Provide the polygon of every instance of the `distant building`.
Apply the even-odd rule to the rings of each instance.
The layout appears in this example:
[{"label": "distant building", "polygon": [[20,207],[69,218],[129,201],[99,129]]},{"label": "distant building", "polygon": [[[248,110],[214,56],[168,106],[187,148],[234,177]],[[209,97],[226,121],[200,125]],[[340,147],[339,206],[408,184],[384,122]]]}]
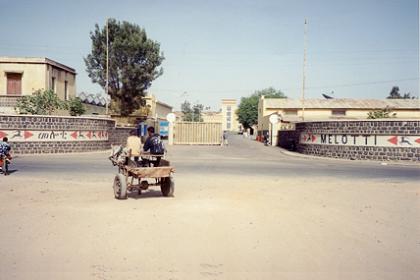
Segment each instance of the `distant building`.
[{"label": "distant building", "polygon": [[202,115],[203,122],[210,123],[222,123],[223,121],[223,117],[221,111],[217,112],[211,111],[203,111],[201,117]]},{"label": "distant building", "polygon": [[282,125],[281,123],[290,123],[302,121],[303,117],[305,121],[310,121],[336,119],[366,119],[369,112],[380,109],[389,108],[395,114],[395,118],[416,119],[420,118],[420,105],[419,100],[413,99],[383,99],[385,100],[372,99],[306,99],[304,103],[299,100],[284,98],[265,98],[262,96],[259,101],[258,108],[258,133],[260,134],[264,131],[268,131],[270,128],[269,115],[276,113],[280,117],[280,122],[277,126]]},{"label": "distant building", "polygon": [[[221,110],[216,112],[214,111],[202,111],[201,115],[203,122],[208,123],[222,123],[222,129],[224,130],[237,132],[240,128],[240,125],[237,119],[238,118],[236,112],[237,108],[237,104],[236,99],[222,99]],[[184,114],[180,111],[176,111],[178,112],[174,112],[176,116],[176,121],[183,121]]]},{"label": "distant building", "polygon": [[145,96],[146,104],[146,108],[148,108],[148,117],[157,120],[166,120],[166,118],[167,114],[171,113],[173,109],[173,107],[163,102],[157,100],[157,99],[154,95],[150,94],[149,95]]},{"label": "distant building", "polygon": [[14,107],[18,98],[22,96],[29,95],[38,90],[52,90],[63,100],[67,100],[72,97],[76,97],[76,73],[74,69],[62,64],[47,58],[10,57],[0,57],[0,112]]},{"label": "distant building", "polygon": [[237,109],[237,103],[236,99],[222,99],[222,105],[221,109],[222,119],[222,129],[228,131],[232,131],[236,132],[239,131],[240,127],[238,120],[237,121],[238,118],[236,113]]}]

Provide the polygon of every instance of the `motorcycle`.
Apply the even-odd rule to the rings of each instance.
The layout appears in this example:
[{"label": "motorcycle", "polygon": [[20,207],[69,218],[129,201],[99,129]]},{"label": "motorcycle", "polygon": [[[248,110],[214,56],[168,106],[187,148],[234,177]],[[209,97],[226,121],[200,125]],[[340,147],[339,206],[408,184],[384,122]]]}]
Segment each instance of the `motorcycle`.
[{"label": "motorcycle", "polygon": [[0,163],[1,171],[5,176],[8,175],[9,175],[9,171],[8,166],[10,165],[12,157],[9,155],[0,155]]}]

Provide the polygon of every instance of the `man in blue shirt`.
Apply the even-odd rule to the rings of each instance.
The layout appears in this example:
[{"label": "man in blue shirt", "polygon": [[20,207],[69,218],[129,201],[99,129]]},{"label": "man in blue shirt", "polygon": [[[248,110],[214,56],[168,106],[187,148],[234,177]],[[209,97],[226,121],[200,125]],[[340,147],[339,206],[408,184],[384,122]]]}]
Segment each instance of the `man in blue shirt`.
[{"label": "man in blue shirt", "polygon": [[[150,154],[155,155],[163,155],[165,151],[165,149],[162,141],[159,134],[155,133],[155,131],[154,127],[149,127],[147,128],[148,136],[144,144],[143,149],[145,152],[150,151]],[[159,166],[160,161],[161,157],[156,157],[156,160],[150,160],[149,162],[154,164],[152,165],[157,166]]]}]

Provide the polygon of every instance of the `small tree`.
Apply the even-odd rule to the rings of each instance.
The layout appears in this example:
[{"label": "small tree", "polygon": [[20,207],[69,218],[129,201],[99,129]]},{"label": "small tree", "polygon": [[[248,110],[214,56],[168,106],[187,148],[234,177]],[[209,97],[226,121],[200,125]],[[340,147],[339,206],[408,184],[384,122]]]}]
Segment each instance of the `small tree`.
[{"label": "small tree", "polygon": [[191,107],[191,103],[187,101],[183,101],[185,102],[181,104],[181,110],[183,113],[183,121],[194,122],[194,121],[198,122],[202,122],[203,120],[201,114],[204,108],[205,107],[201,104],[196,104]]},{"label": "small tree", "polygon": [[46,91],[37,90],[30,96],[24,96],[18,100],[16,107],[22,115],[23,114],[48,115],[50,115],[55,111],[61,109],[65,109],[66,107],[64,102],[59,99],[57,95],[51,90],[44,90]]},{"label": "small tree", "polygon": [[416,98],[409,93],[409,92],[402,95],[399,93],[399,89],[400,90],[398,86],[393,86],[391,90],[387,99],[414,99]]},{"label": "small tree", "polygon": [[86,110],[80,98],[78,97],[74,97],[76,98],[72,98],[67,102],[66,106],[69,111],[69,114],[72,116],[79,116],[85,113],[86,111]]},{"label": "small tree", "polygon": [[267,98],[287,98],[284,93],[271,87],[268,88],[253,92],[255,93],[248,97],[242,97],[237,112],[236,112],[238,116],[238,120],[244,128],[249,128],[258,123],[258,106],[259,98],[264,95]]}]

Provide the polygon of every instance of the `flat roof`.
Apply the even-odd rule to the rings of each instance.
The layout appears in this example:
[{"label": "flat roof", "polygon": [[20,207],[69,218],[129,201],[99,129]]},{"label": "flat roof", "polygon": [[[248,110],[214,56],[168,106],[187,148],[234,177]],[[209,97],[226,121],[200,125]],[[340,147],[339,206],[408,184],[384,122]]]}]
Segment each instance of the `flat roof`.
[{"label": "flat roof", "polygon": [[[305,109],[379,109],[388,107],[392,109],[413,109],[420,110],[420,101],[417,99],[363,99],[335,98],[337,99],[305,99],[304,104]],[[301,100],[285,98],[265,98],[259,100],[263,102],[264,108],[269,109],[301,109],[303,105]]]},{"label": "flat roof", "polygon": [[76,73],[75,69],[55,61],[45,57],[12,57],[0,56],[0,63],[5,63],[14,64],[12,63],[21,64],[47,64],[61,69],[76,75]]}]

